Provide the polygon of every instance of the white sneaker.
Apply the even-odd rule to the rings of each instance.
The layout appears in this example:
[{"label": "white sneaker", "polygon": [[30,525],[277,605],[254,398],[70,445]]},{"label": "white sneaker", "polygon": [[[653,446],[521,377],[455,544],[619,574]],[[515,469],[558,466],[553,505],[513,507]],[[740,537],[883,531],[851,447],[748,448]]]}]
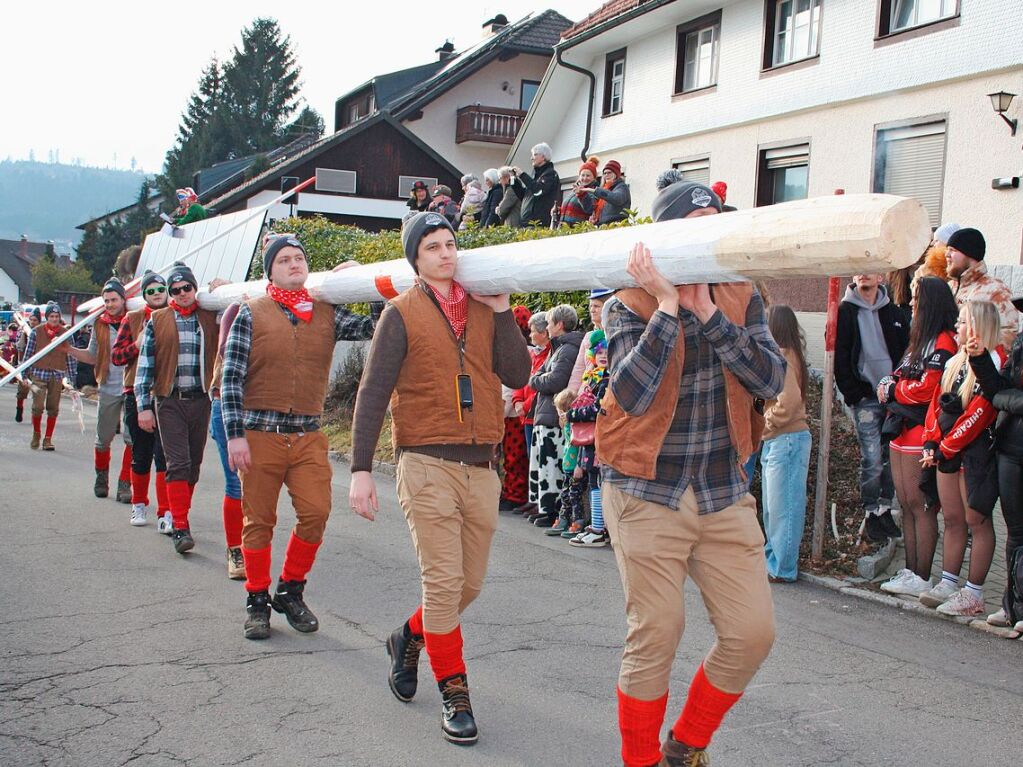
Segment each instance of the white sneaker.
[{"label": "white sneaker", "polygon": [[958,585],[950,582],[943,578],[937,585],[919,596],[919,601],[924,605],[928,607],[935,608],[947,601],[958,591]]},{"label": "white sneaker", "polygon": [[912,571],[906,568],[903,568],[893,577],[880,585],[880,590],[892,593],[898,593],[892,591],[892,589],[902,584],[906,579],[906,578],[914,575]]},{"label": "white sneaker", "polygon": [[157,530],[160,534],[171,535],[173,531],[173,523],[171,513],[167,513],[160,517],[158,521]]},{"label": "white sneaker", "polygon": [[130,523],[133,526],[144,526],[148,523],[146,517],[147,509],[145,504],[138,503],[132,505]]},{"label": "white sneaker", "polygon": [[931,581],[922,579],[914,573],[910,573],[910,575],[906,577],[900,582],[891,586],[885,590],[892,594],[918,597],[923,593],[931,589],[932,585]]},{"label": "white sneaker", "polygon": [[609,541],[609,537],[607,531],[596,531],[588,526],[584,531],[574,538],[569,541],[570,545],[582,547],[603,547],[608,545]]},{"label": "white sneaker", "polygon": [[983,598],[977,596],[970,590],[964,588],[959,590],[946,602],[937,608],[938,613],[951,616],[978,616],[983,613],[985,604]]},{"label": "white sneaker", "polygon": [[1010,623],[1003,607],[1002,608],[987,617],[986,622],[990,625],[998,627],[1009,627]]}]

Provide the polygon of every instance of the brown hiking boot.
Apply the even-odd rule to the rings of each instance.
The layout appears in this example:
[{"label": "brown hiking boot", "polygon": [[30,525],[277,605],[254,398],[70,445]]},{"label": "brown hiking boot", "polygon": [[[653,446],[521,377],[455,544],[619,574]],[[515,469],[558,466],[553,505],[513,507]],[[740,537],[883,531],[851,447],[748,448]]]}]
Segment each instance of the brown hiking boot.
[{"label": "brown hiking boot", "polygon": [[55,449],[50,437],[44,437],[42,443],[42,450],[47,451],[54,451]]},{"label": "brown hiking boot", "polygon": [[227,570],[229,579],[236,580],[246,580],[246,572],[241,547],[229,547],[227,550]]},{"label": "brown hiking boot", "polygon": [[705,749],[698,749],[677,741],[669,731],[668,737],[662,746],[662,758],[658,767],[710,767],[709,756]]},{"label": "brown hiking boot", "polygon": [[33,451],[39,449],[41,436],[39,432],[34,432],[30,443],[30,447]]}]

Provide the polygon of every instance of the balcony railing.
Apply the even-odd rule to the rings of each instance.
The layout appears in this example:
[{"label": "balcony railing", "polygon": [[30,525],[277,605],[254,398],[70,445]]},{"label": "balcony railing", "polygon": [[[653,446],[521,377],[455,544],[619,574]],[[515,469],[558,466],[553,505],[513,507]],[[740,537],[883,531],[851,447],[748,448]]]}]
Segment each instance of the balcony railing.
[{"label": "balcony railing", "polygon": [[461,108],[457,110],[456,143],[476,141],[509,145],[513,143],[526,112],[520,110],[475,105]]}]

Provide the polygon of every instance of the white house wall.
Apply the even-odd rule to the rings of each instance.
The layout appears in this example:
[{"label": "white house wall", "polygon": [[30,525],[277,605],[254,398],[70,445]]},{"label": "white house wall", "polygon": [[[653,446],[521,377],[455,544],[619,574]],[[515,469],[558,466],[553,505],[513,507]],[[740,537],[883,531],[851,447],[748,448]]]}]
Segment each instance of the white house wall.
[{"label": "white house wall", "polygon": [[[0,269],[0,300],[15,303],[20,302],[20,290],[15,281],[2,269]],[[26,300],[30,297],[25,296]]]},{"label": "white house wall", "polygon": [[[545,56],[520,54],[507,62],[493,61],[427,105],[423,110],[423,117],[417,120],[404,120],[403,125],[439,154],[464,173],[472,172],[481,175],[486,168],[503,166],[507,149],[507,145],[495,144],[485,147],[455,143],[458,108],[479,104],[480,106],[519,109],[521,80],[541,81],[550,59]],[[509,82],[509,91],[502,90],[503,82]]]},{"label": "white house wall", "polygon": [[[710,178],[729,183],[729,202],[741,208],[754,205],[758,144],[810,138],[809,192],[812,197],[842,188],[851,193],[871,190],[875,125],[933,115],[947,116],[946,165],[941,219],[977,226],[989,237],[989,258],[996,262],[1020,262],[1023,191],[991,190],[992,178],[1021,174],[1020,141],[994,113],[986,94],[998,90],[1020,93],[1023,81],[1023,1],[963,0],[959,25],[875,47],[876,1],[823,0],[820,57],[815,64],[761,74],[764,13],[763,0],[745,0],[723,7],[717,89],[683,97],[674,96],[675,26],[707,11],[680,0],[646,15],[657,20],[657,29],[628,40],[622,114],[601,118],[605,55],[622,46],[623,24],[604,44],[602,35],[564,51],[565,59],[592,69],[598,79],[589,154],[621,161],[632,187],[634,206],[649,213],[656,175],[678,157],[710,154]],[[524,134],[513,159],[524,163],[530,146],[543,139],[551,143],[562,177],[575,175],[584,139],[588,86],[586,78],[563,69],[552,75],[574,83],[574,97],[539,101],[537,109],[566,110],[553,135]],[[1023,97],[1016,98],[1009,116],[1023,115]]]}]

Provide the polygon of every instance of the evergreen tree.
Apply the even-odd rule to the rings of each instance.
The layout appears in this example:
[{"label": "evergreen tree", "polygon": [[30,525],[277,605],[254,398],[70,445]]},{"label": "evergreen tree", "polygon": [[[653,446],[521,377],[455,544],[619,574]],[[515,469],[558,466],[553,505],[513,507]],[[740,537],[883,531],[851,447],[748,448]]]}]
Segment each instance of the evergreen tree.
[{"label": "evergreen tree", "polygon": [[232,149],[240,156],[272,150],[280,144],[286,132],[287,121],[298,110],[298,99],[300,70],[292,50],[290,37],[283,36],[275,19],[259,18],[242,31],[241,48],[235,46],[231,60],[224,65],[223,71],[225,100],[230,119]]},{"label": "evergreen tree", "polygon": [[292,123],[285,128],[283,137],[286,141],[290,141],[307,134],[313,134],[318,138],[322,136],[325,130],[325,124],[321,115],[314,109],[307,104],[301,111]]}]

